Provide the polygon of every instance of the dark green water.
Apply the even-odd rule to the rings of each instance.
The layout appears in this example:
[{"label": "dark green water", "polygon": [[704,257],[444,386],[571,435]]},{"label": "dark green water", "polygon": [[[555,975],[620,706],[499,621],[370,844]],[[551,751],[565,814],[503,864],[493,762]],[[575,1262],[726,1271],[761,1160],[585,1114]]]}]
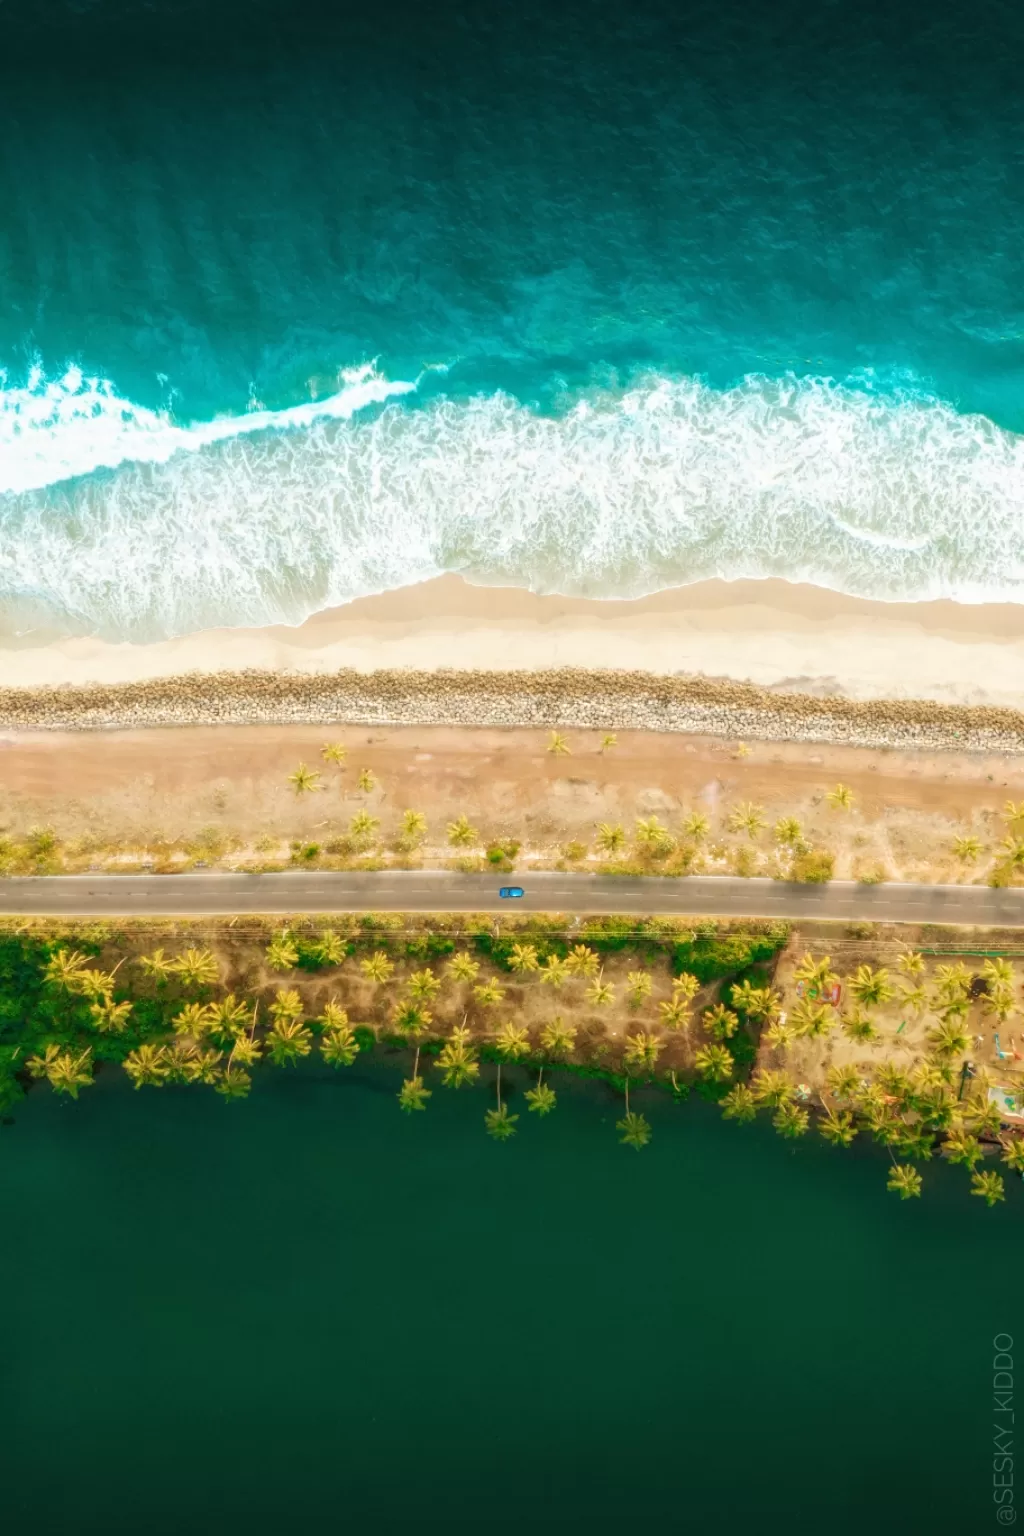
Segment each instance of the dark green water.
[{"label": "dark green water", "polygon": [[1016,1280],[1024,1250],[1019,1180],[1003,1209],[989,1213],[951,1170],[930,1169],[922,1202],[904,1206],[885,1192],[883,1160],[871,1150],[841,1154],[816,1141],[791,1151],[767,1127],[735,1128],[703,1104],[646,1106],[656,1137],[640,1156],[615,1142],[616,1103],[601,1087],[562,1094],[556,1114],[498,1146],[482,1133],[483,1092],[435,1093],[428,1114],[409,1122],[396,1109],[391,1072],[368,1066],[343,1077],[263,1075],[250,1102],[231,1107],[194,1089],[138,1094],[110,1076],[73,1106],[38,1091],[0,1139],[0,1219],[6,1237],[0,1308],[6,1323],[0,1389],[6,1535],[66,1533],[684,1530],[981,1531],[996,1527],[991,1496],[991,1338],[1024,1331]]}]

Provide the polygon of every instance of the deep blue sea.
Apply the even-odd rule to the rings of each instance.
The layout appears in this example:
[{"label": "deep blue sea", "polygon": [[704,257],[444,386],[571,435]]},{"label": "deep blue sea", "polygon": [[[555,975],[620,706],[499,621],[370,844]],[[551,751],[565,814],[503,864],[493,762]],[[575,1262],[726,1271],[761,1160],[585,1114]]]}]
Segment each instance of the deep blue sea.
[{"label": "deep blue sea", "polygon": [[475,580],[595,596],[631,596],[708,577],[781,576],[884,599],[1024,600],[1024,8],[1013,0],[923,6],[915,0],[759,4],[722,0],[516,0],[516,4],[312,4],[291,0],[0,0],[0,628],[48,626],[142,640],[215,624],[294,622],[327,605],[456,570]]}]

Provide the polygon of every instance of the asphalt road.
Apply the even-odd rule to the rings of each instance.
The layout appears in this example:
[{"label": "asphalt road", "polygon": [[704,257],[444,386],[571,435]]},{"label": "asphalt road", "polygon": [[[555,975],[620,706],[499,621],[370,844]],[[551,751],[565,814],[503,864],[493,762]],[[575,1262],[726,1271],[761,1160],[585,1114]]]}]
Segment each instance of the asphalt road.
[{"label": "asphalt road", "polygon": [[847,881],[811,886],[731,877],[635,877],[545,872],[506,877],[520,880],[526,894],[522,900],[500,900],[501,875],[428,872],[345,873],[291,871],[271,874],[99,875],[0,878],[0,913],[18,915],[109,916],[320,913],[363,911],[507,912],[540,911],[577,914],[732,916],[854,920],[1024,928],[1024,889],[999,890],[981,886],[863,885]]}]

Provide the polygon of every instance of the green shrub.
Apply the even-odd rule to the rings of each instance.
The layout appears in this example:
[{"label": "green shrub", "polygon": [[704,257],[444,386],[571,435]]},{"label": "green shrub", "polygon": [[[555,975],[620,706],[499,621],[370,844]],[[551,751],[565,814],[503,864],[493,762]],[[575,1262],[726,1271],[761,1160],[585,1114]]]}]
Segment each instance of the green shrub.
[{"label": "green shrub", "polygon": [[793,881],[803,883],[826,883],[833,878],[834,864],[834,854],[824,850],[808,850],[794,859],[789,878]]},{"label": "green shrub", "polygon": [[704,984],[735,974],[758,962],[771,958],[785,941],[770,933],[759,934],[746,932],[720,934],[716,931],[713,937],[705,938],[696,933],[690,941],[673,945],[673,968],[676,974],[688,971]]}]

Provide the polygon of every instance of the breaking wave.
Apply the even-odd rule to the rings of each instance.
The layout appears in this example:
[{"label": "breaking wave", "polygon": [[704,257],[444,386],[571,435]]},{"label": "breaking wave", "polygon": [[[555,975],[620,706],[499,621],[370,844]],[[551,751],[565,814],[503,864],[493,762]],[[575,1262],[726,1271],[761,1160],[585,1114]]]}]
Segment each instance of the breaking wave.
[{"label": "breaking wave", "polygon": [[323,401],[187,426],[119,399],[112,387],[71,374],[54,386],[37,375],[24,389],[0,391],[0,594],[11,611],[41,612],[63,628],[140,641],[217,625],[295,624],[324,607],[453,571],[478,581],[595,597],[626,598],[711,577],[781,577],[888,600],[1024,601],[1024,439],[910,386],[759,374],[721,391],[695,378],[641,377],[624,387],[587,389],[543,413],[500,391],[466,398],[424,392],[365,367],[344,375],[338,393]]}]

